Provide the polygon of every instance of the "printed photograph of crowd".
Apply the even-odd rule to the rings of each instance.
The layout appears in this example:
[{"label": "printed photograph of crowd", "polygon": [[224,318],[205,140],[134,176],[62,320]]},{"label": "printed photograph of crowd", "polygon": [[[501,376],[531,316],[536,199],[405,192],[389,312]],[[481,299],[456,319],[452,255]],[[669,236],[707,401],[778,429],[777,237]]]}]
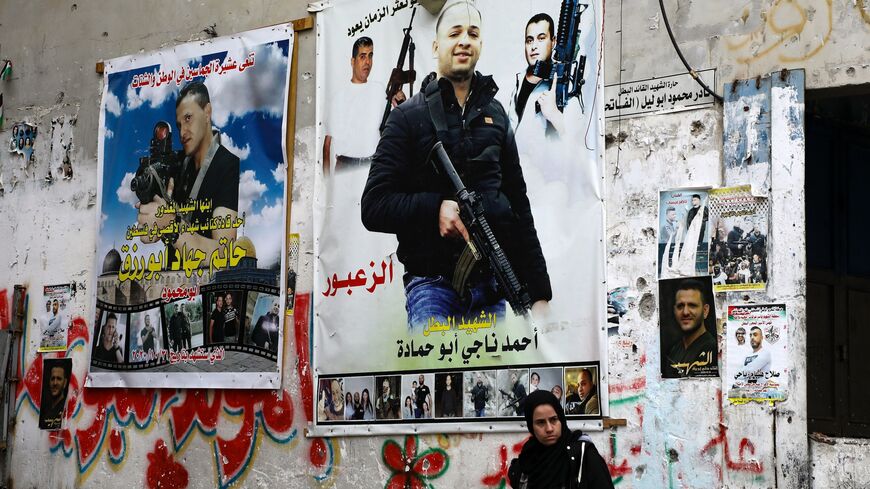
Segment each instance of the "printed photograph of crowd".
[{"label": "printed photograph of crowd", "polygon": [[713,278],[713,287],[737,284],[765,284],[767,280],[767,229],[763,224],[754,222],[750,217],[746,219],[724,219],[714,222],[710,256],[710,271]]}]

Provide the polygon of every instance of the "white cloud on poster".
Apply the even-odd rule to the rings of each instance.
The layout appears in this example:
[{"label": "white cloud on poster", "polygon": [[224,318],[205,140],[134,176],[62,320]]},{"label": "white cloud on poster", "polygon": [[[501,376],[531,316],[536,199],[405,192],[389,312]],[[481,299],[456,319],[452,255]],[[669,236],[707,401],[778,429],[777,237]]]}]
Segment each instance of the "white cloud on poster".
[{"label": "white cloud on poster", "polygon": [[121,113],[121,104],[119,98],[113,92],[107,92],[105,100],[105,110],[111,114],[118,117]]},{"label": "white cloud on poster", "polygon": [[[286,84],[287,56],[283,54],[276,43],[257,46],[254,50],[255,56],[255,65],[242,72],[235,72],[206,77],[205,83],[209,91],[212,107],[212,120],[215,127],[224,127],[232,117],[240,117],[250,112],[261,111],[273,116],[280,116],[285,110],[284,98],[280,95],[284,93]],[[242,63],[251,51],[233,49],[227,53],[237,62]]]},{"label": "white cloud on poster", "polygon": [[113,138],[114,134],[114,132],[110,129],[107,128],[105,131],[105,138],[107,139],[109,139]]},{"label": "white cloud on poster", "polygon": [[267,268],[280,262],[283,234],[275,230],[283,229],[284,224],[283,209],[283,201],[278,197],[272,205],[266,205],[257,213],[247,216],[243,234],[248,236],[254,244],[257,252],[259,268]]},{"label": "white cloud on poster", "polygon": [[264,194],[267,189],[266,185],[257,180],[254,170],[246,170],[240,174],[239,193],[239,204],[238,215],[246,214],[246,219],[249,218],[254,203]]},{"label": "white cloud on poster", "polygon": [[130,205],[131,207],[135,207],[135,204],[138,203],[138,198],[131,188],[130,184],[135,175],[128,171],[124,176],[120,185],[116,191],[116,194],[119,202]]},{"label": "white cloud on poster", "polygon": [[242,161],[248,158],[251,152],[250,144],[245,143],[244,147],[241,148],[237,145],[235,143],[229,135],[221,133],[221,143],[228,150],[235,155]]},{"label": "white cloud on poster", "polygon": [[[169,97],[174,96],[178,88],[174,82],[171,82],[157,87],[152,87],[148,86],[136,89],[132,85],[128,85],[126,93],[126,98],[127,102],[126,107],[129,111],[135,109],[146,103],[152,108],[160,107]],[[165,68],[161,67],[156,73]]]},{"label": "white cloud on poster", "polygon": [[276,183],[281,183],[285,182],[286,178],[286,166],[284,163],[280,163],[272,170],[272,174],[274,179]]}]

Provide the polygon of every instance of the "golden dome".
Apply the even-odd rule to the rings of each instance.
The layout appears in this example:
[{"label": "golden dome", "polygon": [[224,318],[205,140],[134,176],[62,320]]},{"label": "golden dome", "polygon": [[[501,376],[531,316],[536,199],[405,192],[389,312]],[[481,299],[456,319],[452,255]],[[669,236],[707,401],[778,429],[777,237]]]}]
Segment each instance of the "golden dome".
[{"label": "golden dome", "polygon": [[246,253],[246,257],[251,258],[257,258],[256,254],[256,250],[253,243],[249,237],[245,236],[240,236],[235,242],[235,247],[241,248],[245,249]]}]

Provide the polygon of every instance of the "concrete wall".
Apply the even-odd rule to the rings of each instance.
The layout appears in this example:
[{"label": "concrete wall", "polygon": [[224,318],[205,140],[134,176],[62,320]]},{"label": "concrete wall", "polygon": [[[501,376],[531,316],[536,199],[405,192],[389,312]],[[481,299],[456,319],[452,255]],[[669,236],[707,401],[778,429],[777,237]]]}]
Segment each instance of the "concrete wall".
[{"label": "concrete wall", "polygon": [[[0,57],[15,60],[13,79],[1,83],[7,122],[0,141],[8,139],[12,122],[29,121],[41,130],[34,164],[0,151],[0,169],[4,190],[0,203],[0,285],[10,296],[13,284],[28,284],[31,300],[40,296],[42,285],[74,281],[79,284],[73,335],[82,341],[72,351],[77,409],[68,429],[53,436],[37,429],[37,408],[28,394],[42,377],[35,353],[38,337],[29,329],[22,354],[26,380],[15,394],[18,413],[11,441],[11,477],[14,487],[157,487],[216,487],[235,483],[247,487],[382,487],[394,472],[380,456],[387,444],[408,445],[410,458],[432,447],[450,463],[442,474],[426,481],[437,487],[504,487],[505,462],[517,454],[523,435],[457,435],[312,439],[304,437],[310,395],[299,387],[299,356],[307,347],[305,313],[286,332],[284,392],[83,390],[93,313],[89,293],[95,244],[96,148],[101,79],[94,71],[96,61],[206,37],[210,27],[222,35],[306,16],[303,1],[98,2],[6,0],[0,4]],[[766,298],[784,301],[790,306],[792,375],[790,400],[776,407],[725,405],[718,380],[662,381],[658,372],[659,350],[655,267],[657,190],[670,187],[723,184],[721,107],[607,123],[608,287],[631,286],[639,300],[620,324],[620,335],[610,338],[611,416],[628,420],[628,427],[593,435],[619,487],[809,487],[861,487],[870,450],[864,442],[845,440],[832,444],[807,441],[804,370],[803,199],[803,153],[782,139],[774,141],[773,178],[773,277]],[[811,0],[747,2],[665,1],[674,31],[690,63],[696,68],[718,67],[717,91],[734,78],[751,78],[784,68],[805,68],[810,89],[870,82],[870,11],[865,0]],[[606,83],[685,72],[669,43],[656,1],[606,2],[605,37]],[[299,88],[292,221],[301,238],[300,297],[303,304],[311,298],[311,190],[315,160],[314,123],[314,31],[300,35]],[[50,141],[71,141],[72,180],[59,178],[63,149]],[[237,415],[220,409],[232,405]]]}]

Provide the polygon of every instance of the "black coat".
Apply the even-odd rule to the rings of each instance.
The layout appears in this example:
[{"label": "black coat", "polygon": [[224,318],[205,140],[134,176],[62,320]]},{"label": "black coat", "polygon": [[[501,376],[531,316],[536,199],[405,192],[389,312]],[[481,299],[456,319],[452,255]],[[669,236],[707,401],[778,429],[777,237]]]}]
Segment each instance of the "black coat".
[{"label": "black coat", "polygon": [[436,80],[433,72],[424,80],[421,91],[391,112],[375,153],[361,201],[362,220],[366,228],[372,231],[396,234],[399,242],[397,256],[410,274],[421,276],[451,276],[465,242],[451,238],[442,238],[439,233],[438,220],[441,201],[453,199],[455,192],[446,176],[441,175],[430,161],[429,154],[436,141],[436,132],[424,97],[440,90],[448,130],[442,142],[466,187],[482,198],[487,219],[520,280],[526,284],[531,300],[550,299],[552,295],[548,273],[534,225],[512,130],[504,107],[493,98],[498,89],[491,77],[475,73],[470,94],[464,110],[458,104],[451,83],[443,78]]}]

